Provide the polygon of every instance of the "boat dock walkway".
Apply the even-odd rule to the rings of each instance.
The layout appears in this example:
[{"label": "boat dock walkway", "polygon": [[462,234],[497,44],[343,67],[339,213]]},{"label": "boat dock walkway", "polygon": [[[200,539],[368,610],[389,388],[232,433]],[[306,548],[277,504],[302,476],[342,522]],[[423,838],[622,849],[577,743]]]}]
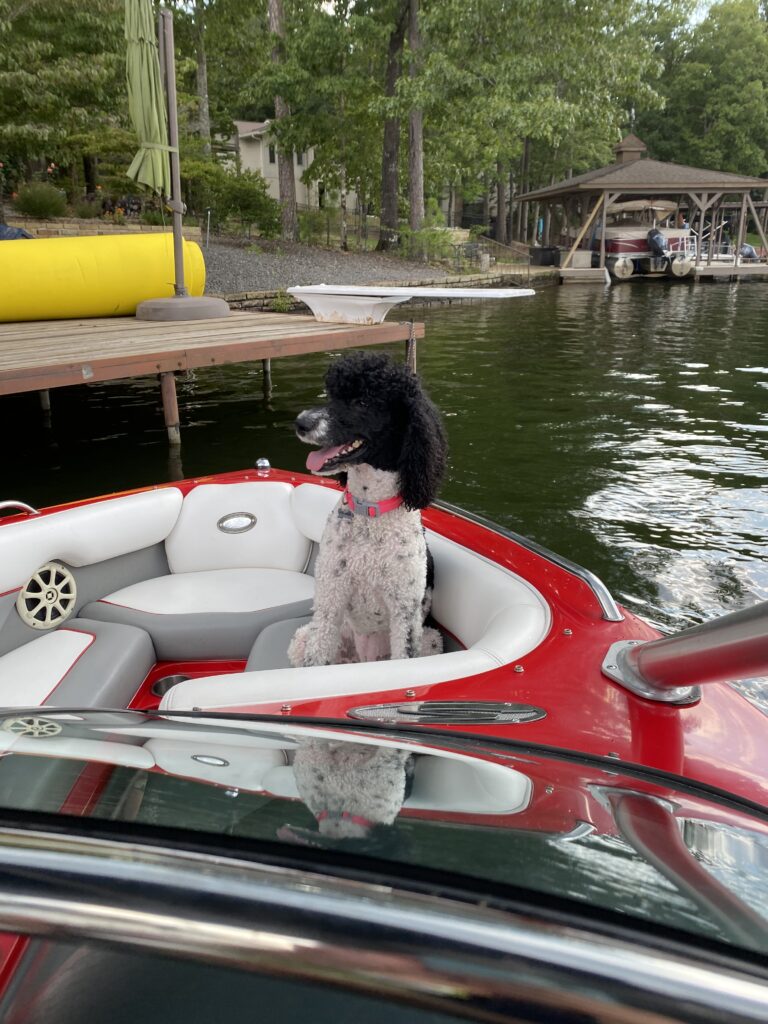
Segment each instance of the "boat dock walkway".
[{"label": "boat dock walkway", "polygon": [[50,388],[158,374],[169,444],[180,445],[179,415],[174,374],[206,366],[263,361],[265,392],[270,388],[271,359],[402,341],[412,349],[416,339],[424,336],[424,324],[404,322],[386,322],[371,326],[319,323],[313,317],[292,314],[233,312],[226,318],[177,322],[152,322],[126,317],[0,323],[0,396],[38,390],[44,410],[50,410]]}]

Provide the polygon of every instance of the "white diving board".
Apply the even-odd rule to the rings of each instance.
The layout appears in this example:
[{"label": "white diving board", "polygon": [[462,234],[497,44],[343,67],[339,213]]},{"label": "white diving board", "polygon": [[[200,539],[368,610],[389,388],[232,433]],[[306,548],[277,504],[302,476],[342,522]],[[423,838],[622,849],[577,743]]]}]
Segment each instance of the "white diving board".
[{"label": "white diving board", "polygon": [[522,288],[464,288],[416,286],[412,287],[340,286],[322,284],[322,285],[288,287],[287,292],[310,307],[317,321],[332,323],[376,324],[381,322],[392,307],[415,298],[450,299],[507,299],[534,296],[534,290]]}]

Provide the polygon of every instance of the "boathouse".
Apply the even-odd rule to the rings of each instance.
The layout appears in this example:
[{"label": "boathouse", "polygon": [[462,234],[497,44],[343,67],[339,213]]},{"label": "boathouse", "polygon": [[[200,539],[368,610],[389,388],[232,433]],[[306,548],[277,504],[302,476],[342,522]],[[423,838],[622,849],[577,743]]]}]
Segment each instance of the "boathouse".
[{"label": "boathouse", "polygon": [[[541,245],[559,253],[561,281],[604,281],[610,277],[623,278],[642,273],[670,273],[676,276],[744,276],[768,273],[768,243],[758,207],[763,214],[768,206],[763,200],[768,184],[764,179],[658,161],[647,157],[647,146],[630,133],[615,148],[616,162],[520,195],[517,201],[530,204],[543,213],[544,230]],[[763,254],[744,244],[750,217],[762,242]],[[637,227],[634,240],[623,228]],[[759,190],[762,200],[755,203],[751,193]],[[654,241],[649,236],[655,231],[661,233]]]}]

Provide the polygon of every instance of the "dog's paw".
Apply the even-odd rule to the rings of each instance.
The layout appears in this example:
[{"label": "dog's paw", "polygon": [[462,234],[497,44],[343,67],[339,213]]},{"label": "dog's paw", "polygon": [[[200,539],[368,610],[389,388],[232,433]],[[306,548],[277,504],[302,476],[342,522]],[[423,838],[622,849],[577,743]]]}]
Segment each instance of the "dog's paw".
[{"label": "dog's paw", "polygon": [[438,654],[442,654],[444,649],[443,641],[443,637],[437,629],[430,627],[425,627],[423,633],[421,647],[419,656],[423,657]]},{"label": "dog's paw", "polygon": [[311,630],[311,623],[307,623],[297,629],[288,647],[288,656],[291,666],[296,667],[302,667],[310,663],[306,662],[307,650],[307,645]]}]

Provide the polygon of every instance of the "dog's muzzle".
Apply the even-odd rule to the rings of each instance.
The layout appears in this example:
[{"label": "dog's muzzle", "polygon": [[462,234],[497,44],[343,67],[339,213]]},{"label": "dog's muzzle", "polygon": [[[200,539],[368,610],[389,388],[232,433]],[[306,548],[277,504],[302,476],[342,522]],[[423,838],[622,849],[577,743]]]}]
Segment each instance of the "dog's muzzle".
[{"label": "dog's muzzle", "polygon": [[300,440],[306,443],[322,445],[328,441],[328,434],[329,420],[324,408],[314,408],[301,411],[294,422],[295,431]]}]

